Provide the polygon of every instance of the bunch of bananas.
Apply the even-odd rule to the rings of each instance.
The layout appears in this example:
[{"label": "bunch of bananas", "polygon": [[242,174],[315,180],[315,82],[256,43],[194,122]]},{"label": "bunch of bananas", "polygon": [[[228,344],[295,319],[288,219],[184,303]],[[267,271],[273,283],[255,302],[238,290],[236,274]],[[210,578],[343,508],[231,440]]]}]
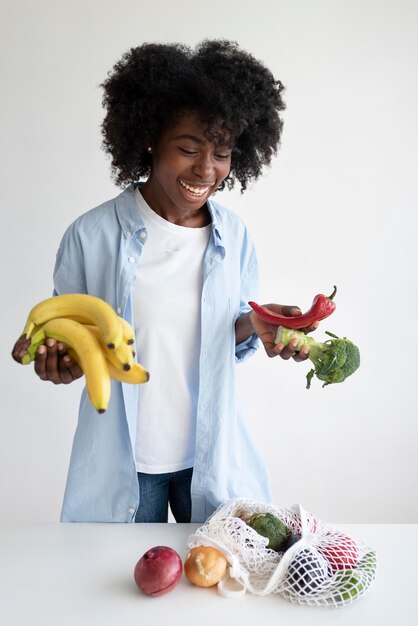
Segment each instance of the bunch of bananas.
[{"label": "bunch of bananas", "polygon": [[13,359],[22,364],[29,364],[34,360],[38,347],[50,338],[66,344],[70,355],[84,372],[87,391],[91,402],[98,412],[102,413],[107,409],[111,392],[111,378],[121,382],[139,384],[149,381],[149,373],[138,363],[134,361],[133,347],[135,336],[131,325],[118,315],[110,305],[100,298],[85,294],[66,294],[43,300],[34,306],[29,314],[22,334],[15,344],[12,353]]}]

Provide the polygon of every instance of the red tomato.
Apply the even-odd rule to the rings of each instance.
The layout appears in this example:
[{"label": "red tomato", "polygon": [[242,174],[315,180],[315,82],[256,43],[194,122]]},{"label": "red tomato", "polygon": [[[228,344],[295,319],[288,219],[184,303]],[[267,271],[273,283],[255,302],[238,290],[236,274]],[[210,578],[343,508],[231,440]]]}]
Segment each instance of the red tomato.
[{"label": "red tomato", "polygon": [[318,549],[321,553],[328,561],[333,571],[348,569],[352,569],[358,563],[358,549],[355,541],[349,537],[341,533],[335,533],[333,532],[323,538],[327,541],[327,544],[323,546],[318,546]]}]

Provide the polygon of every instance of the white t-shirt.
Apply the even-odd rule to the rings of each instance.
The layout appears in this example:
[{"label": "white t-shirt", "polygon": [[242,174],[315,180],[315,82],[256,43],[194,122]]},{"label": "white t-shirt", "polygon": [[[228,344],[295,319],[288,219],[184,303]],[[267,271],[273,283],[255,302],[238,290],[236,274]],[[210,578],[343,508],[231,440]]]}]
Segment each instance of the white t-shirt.
[{"label": "white t-shirt", "polygon": [[202,285],[202,268],[205,251],[209,240],[211,225],[201,228],[184,227],[169,222],[154,212],[147,204],[137,187],[136,194],[138,208],[145,223],[148,236],[138,263],[133,286],[133,306],[138,358],[150,373],[150,380],[139,387],[138,418],[135,454],[137,472],[156,473],[174,472],[194,465],[195,440],[196,392],[199,373],[201,299]]}]

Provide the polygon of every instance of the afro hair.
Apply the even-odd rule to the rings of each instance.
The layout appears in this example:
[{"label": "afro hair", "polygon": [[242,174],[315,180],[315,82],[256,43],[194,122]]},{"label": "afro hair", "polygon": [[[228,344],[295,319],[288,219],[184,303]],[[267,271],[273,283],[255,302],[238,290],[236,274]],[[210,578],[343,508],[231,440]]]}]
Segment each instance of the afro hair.
[{"label": "afro hair", "polygon": [[232,141],[233,146],[230,173],[221,188],[226,184],[231,189],[237,180],[244,192],[250,180],[257,180],[264,166],[270,165],[272,156],[277,153],[283,125],[279,112],[286,108],[282,98],[283,86],[264,65],[247,52],[240,49],[237,43],[225,40],[205,40],[193,50],[179,43],[169,44],[147,43],[129,50],[113,68],[101,86],[104,90],[103,103],[106,113],[102,125],[103,149],[112,157],[112,175],[117,185],[123,186],[149,176],[153,159],[146,149],[179,114],[189,111],[197,112],[202,120],[208,125],[207,136],[211,137],[220,128]]}]

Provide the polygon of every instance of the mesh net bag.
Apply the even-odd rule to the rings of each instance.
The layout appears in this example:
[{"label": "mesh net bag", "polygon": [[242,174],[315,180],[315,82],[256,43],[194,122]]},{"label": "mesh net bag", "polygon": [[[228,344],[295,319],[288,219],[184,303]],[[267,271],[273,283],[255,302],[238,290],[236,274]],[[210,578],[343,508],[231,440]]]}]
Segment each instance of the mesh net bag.
[{"label": "mesh net bag", "polygon": [[[188,538],[188,549],[201,545],[211,546],[223,552],[229,563],[229,576],[238,581],[250,592],[257,595],[279,593],[291,602],[306,605],[325,605],[337,607],[348,605],[362,597],[374,580],[376,571],[376,554],[374,550],[327,525],[297,504],[288,509],[266,504],[243,498],[239,498],[220,506],[196,532]],[[295,543],[283,551],[272,550],[269,546],[269,538],[258,533],[247,522],[253,514],[270,513],[283,522],[288,534],[294,536]]]}]

